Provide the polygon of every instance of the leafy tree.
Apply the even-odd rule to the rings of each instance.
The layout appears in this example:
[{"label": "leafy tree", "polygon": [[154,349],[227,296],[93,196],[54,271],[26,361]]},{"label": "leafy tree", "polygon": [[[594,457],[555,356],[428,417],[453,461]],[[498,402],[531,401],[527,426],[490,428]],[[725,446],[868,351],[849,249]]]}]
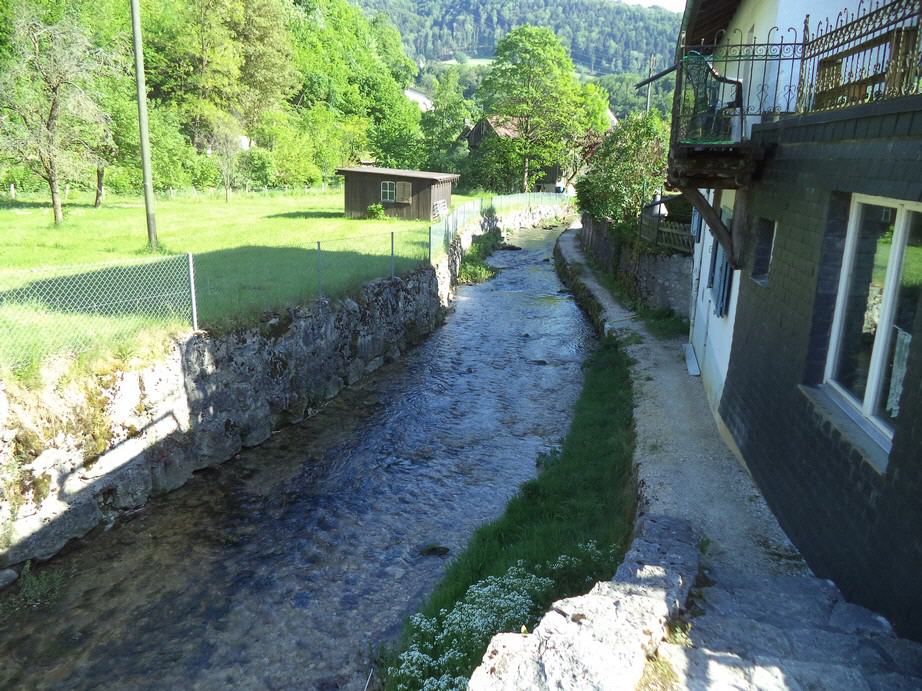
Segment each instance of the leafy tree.
[{"label": "leafy tree", "polygon": [[231,118],[226,117],[215,121],[211,125],[209,148],[218,170],[225,193],[225,201],[229,202],[231,188],[232,190],[238,178],[238,166],[241,150],[241,135],[238,123]]},{"label": "leafy tree", "polygon": [[[620,118],[626,117],[630,112],[645,111],[646,107],[646,88],[637,89],[636,84],[643,80],[646,76],[639,73],[626,73],[615,75],[607,75],[599,78],[596,82],[609,93],[610,106],[615,115]],[[661,116],[666,117],[671,112],[672,100],[675,84],[674,76],[670,75],[651,84],[651,109],[656,110]]]},{"label": "leafy tree", "polygon": [[416,168],[421,165],[424,154],[420,129],[420,112],[417,106],[401,95],[401,101],[396,102],[391,110],[378,122],[373,124],[369,132],[369,145],[379,165],[398,168]]},{"label": "leafy tree", "polygon": [[419,67],[405,54],[400,33],[390,20],[386,14],[378,13],[371,22],[371,28],[376,41],[376,50],[377,54],[389,70],[394,79],[401,88],[405,88],[411,85],[417,76]]},{"label": "leafy tree", "polygon": [[460,172],[462,164],[467,154],[467,142],[461,136],[467,124],[475,120],[475,105],[464,97],[460,83],[460,72],[456,69],[446,71],[436,89],[432,109],[422,114],[421,121],[423,140],[427,158],[426,164],[429,169],[451,172]]},{"label": "leafy tree", "polygon": [[536,171],[543,167],[558,164],[573,141],[585,131],[579,86],[574,76],[572,63],[559,39],[548,29],[524,25],[512,31],[497,46],[496,59],[479,92],[486,114],[493,116],[493,121],[516,133],[507,138],[521,179],[521,191],[528,191]]},{"label": "leafy tree", "polygon": [[12,54],[0,76],[0,146],[43,180],[49,186],[55,225],[63,223],[60,190],[60,181],[73,175],[84,165],[81,156],[92,152],[92,143],[109,136],[110,119],[100,107],[100,98],[94,89],[98,79],[111,68],[112,58],[91,44],[85,31],[67,18],[50,25],[33,16],[24,15],[15,19],[12,40]]},{"label": "leafy tree", "polygon": [[643,205],[664,185],[667,165],[668,131],[662,119],[655,113],[632,113],[608,133],[590,159],[590,169],[576,184],[578,202],[581,208],[596,218],[609,219],[618,224],[635,219],[639,214]]}]

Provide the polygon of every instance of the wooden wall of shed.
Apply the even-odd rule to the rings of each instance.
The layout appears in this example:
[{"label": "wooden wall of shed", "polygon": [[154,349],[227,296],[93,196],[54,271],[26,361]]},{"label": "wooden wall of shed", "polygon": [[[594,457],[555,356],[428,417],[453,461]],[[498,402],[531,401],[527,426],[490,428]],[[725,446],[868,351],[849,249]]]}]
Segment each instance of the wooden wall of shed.
[{"label": "wooden wall of shed", "polygon": [[[444,199],[450,207],[451,182],[437,183],[417,178],[366,173],[346,173],[345,178],[345,214],[350,217],[364,217],[370,205],[378,203],[383,205],[388,216],[411,220],[416,219],[431,220],[433,200]],[[412,185],[411,203],[384,202],[381,199],[381,185],[383,181],[408,182]]]}]

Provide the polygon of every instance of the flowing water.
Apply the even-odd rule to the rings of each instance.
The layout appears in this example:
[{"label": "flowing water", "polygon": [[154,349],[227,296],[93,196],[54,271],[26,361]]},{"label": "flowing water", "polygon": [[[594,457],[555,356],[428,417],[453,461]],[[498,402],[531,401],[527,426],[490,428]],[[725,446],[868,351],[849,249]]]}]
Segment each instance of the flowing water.
[{"label": "flowing water", "polygon": [[448,560],[422,554],[433,543],[458,553],[478,525],[499,515],[518,486],[535,474],[535,455],[559,443],[566,431],[581,382],[580,369],[592,339],[588,323],[559,282],[549,259],[558,231],[521,230],[510,239],[524,249],[498,252],[490,261],[503,271],[486,284],[459,289],[455,310],[444,325],[423,344],[341,396],[309,421],[277,433],[267,442],[218,468],[199,473],[186,485],[38,569],[67,575],[53,604],[15,614],[0,624],[0,688],[216,689],[363,689],[375,646],[398,633],[402,623],[434,587]]}]

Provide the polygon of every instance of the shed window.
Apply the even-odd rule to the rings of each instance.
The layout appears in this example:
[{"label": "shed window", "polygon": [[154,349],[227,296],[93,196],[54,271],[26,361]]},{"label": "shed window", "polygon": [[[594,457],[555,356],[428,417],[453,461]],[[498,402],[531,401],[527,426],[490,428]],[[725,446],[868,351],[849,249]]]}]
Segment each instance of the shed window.
[{"label": "shed window", "polygon": [[900,413],[900,401],[906,373],[913,326],[922,290],[922,205],[905,203],[894,200],[854,195],[852,202],[825,378],[862,417],[869,421],[889,439],[892,435],[892,425]]},{"label": "shed window", "polygon": [[396,183],[396,201],[399,203],[410,203],[412,196],[412,183],[401,181]]},{"label": "shed window", "polygon": [[396,183],[393,181],[383,181],[381,184],[381,202],[395,202],[396,198]]}]

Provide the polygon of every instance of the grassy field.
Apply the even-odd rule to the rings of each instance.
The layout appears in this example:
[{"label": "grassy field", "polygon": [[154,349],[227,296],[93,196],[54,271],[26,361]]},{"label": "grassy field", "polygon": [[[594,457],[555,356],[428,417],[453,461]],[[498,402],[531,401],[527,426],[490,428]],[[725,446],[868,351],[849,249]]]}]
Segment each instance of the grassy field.
[{"label": "grassy field", "polygon": [[[91,194],[71,194],[62,227],[53,227],[48,201],[39,196],[0,201],[0,330],[6,335],[0,342],[0,369],[31,370],[48,354],[65,350],[82,351],[102,349],[130,353],[143,341],[138,332],[161,334],[188,326],[191,307],[172,314],[165,306],[180,304],[188,291],[182,254],[194,254],[200,327],[219,332],[253,322],[261,313],[306,302],[320,294],[338,296],[391,271],[391,232],[394,236],[396,271],[407,271],[428,259],[428,223],[396,220],[374,221],[344,218],[342,191],[296,195],[236,195],[226,204],[221,196],[158,200],[157,217],[160,251],[155,255],[147,251],[144,204],[141,198],[111,198],[101,209],[93,209]],[[455,205],[468,200],[465,196],[454,196]],[[317,241],[321,243],[318,273]],[[79,306],[70,299],[79,294]]]}]

